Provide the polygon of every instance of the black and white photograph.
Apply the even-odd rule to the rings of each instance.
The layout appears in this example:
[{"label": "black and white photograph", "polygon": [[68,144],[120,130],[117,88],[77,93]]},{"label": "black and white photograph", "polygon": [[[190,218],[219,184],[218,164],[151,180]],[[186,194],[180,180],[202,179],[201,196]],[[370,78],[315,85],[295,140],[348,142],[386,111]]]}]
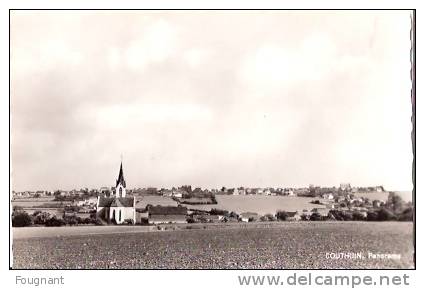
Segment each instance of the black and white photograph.
[{"label": "black and white photograph", "polygon": [[33,10],[9,10],[10,138],[10,269],[416,269],[415,185],[416,179],[415,10]]}]

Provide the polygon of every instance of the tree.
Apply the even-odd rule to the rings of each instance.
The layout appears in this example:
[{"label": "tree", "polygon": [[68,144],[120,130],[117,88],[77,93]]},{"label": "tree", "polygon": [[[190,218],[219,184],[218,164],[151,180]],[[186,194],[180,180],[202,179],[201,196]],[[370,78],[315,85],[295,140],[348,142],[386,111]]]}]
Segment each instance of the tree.
[{"label": "tree", "polygon": [[24,211],[18,211],[20,212],[15,212],[13,216],[12,217],[12,226],[15,227],[24,227],[29,226],[32,224],[32,220],[28,213]]},{"label": "tree", "polygon": [[41,225],[45,225],[46,221],[52,217],[50,213],[46,212],[39,211],[35,211],[33,214],[33,220],[34,224]]},{"label": "tree", "polygon": [[413,221],[413,207],[408,207],[398,216],[398,220],[401,221]]},{"label": "tree", "polygon": [[385,207],[394,213],[401,213],[404,209],[404,203],[401,197],[397,194],[393,192],[390,192],[388,196],[388,199]]},{"label": "tree", "polygon": [[213,208],[210,210],[210,214],[213,215],[217,215],[228,216],[229,214],[230,213],[226,210],[219,209],[215,208]]},{"label": "tree", "polygon": [[288,217],[288,213],[285,211],[277,211],[276,215],[276,219],[282,221],[286,221],[286,220]]}]

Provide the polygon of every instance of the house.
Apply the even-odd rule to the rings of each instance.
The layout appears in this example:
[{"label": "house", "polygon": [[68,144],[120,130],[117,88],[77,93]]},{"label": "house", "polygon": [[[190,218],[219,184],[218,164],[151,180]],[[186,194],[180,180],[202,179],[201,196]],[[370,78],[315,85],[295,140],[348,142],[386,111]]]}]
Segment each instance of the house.
[{"label": "house", "polygon": [[175,223],[187,223],[187,208],[185,207],[166,206],[162,206],[158,205],[159,206],[148,206],[148,218],[149,224]]},{"label": "house", "polygon": [[182,198],[183,196],[183,195],[187,194],[187,192],[180,190],[173,190],[172,192],[172,196],[176,198]]},{"label": "house", "polygon": [[334,199],[334,195],[331,193],[326,193],[322,195],[322,199],[323,198],[327,200],[332,200]]},{"label": "house", "polygon": [[97,203],[97,198],[95,197],[89,197],[91,198],[82,199],[84,200],[74,201],[75,205],[80,206],[78,207],[89,206],[95,206]]},{"label": "house", "polygon": [[132,197],[126,197],[126,184],[123,173],[122,162],[121,162],[119,174],[118,178],[116,181],[115,193],[112,193],[109,197],[102,195],[98,196],[97,200],[96,209],[96,215],[101,218],[108,222],[111,222],[117,224],[121,224],[125,222],[132,222],[132,224],[136,224],[136,216],[135,205],[136,201],[134,196]]},{"label": "house", "polygon": [[286,220],[289,221],[299,221],[301,220],[301,216],[298,211],[294,212],[286,212],[287,214]]},{"label": "house", "polygon": [[240,214],[240,220],[243,222],[249,222],[256,221],[259,217],[257,213],[247,212],[245,212]]},{"label": "house", "polygon": [[195,221],[200,222],[220,222],[224,220],[224,216],[217,215],[203,214],[193,214],[192,217]]}]

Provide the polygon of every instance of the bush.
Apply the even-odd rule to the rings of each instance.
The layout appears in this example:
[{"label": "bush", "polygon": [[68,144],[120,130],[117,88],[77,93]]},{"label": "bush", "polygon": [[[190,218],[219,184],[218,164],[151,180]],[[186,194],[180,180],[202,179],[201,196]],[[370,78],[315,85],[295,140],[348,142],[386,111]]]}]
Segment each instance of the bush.
[{"label": "bush", "polygon": [[377,221],[378,219],[378,213],[374,211],[368,211],[367,214],[367,221]]},{"label": "bush", "polygon": [[79,218],[75,216],[67,216],[63,218],[64,224],[74,226],[72,225],[76,225],[80,223],[81,222],[81,218]]},{"label": "bush", "polygon": [[187,223],[195,223],[195,220],[191,217],[189,217],[186,219]]},{"label": "bush", "polygon": [[397,219],[396,215],[389,210],[385,208],[381,208],[378,212],[378,221],[386,221],[395,220]]},{"label": "bush", "polygon": [[133,225],[134,224],[133,219],[125,219],[123,223],[123,224],[128,225]]},{"label": "bush", "polygon": [[91,224],[92,223],[92,219],[87,217],[83,219],[81,219],[81,224]]},{"label": "bush", "polygon": [[358,221],[362,221],[366,219],[366,217],[361,213],[357,211],[354,211],[352,215],[353,219],[353,220]]},{"label": "bush", "polygon": [[322,220],[322,217],[319,213],[315,212],[311,214],[309,220],[312,221],[318,221]]},{"label": "bush", "polygon": [[15,227],[24,227],[29,226],[32,224],[32,220],[28,213],[24,211],[20,212],[16,212],[12,217],[12,226]]},{"label": "bush", "polygon": [[55,216],[53,216],[53,217],[47,220],[45,224],[46,227],[56,227],[65,225],[65,221],[63,219],[59,219]]},{"label": "bush", "polygon": [[91,218],[92,223],[97,226],[99,226],[103,225],[103,224],[100,219],[96,218]]}]

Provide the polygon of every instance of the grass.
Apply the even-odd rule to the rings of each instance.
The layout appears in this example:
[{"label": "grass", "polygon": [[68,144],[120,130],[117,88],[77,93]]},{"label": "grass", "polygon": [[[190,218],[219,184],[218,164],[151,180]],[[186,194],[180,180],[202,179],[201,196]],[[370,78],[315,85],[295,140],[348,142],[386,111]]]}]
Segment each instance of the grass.
[{"label": "grass", "polygon": [[[278,226],[262,227],[247,227],[217,228],[205,230],[184,230],[153,232],[136,232],[83,235],[15,239],[13,244],[14,268],[47,268],[51,269],[74,268],[121,268],[125,269],[162,268],[321,268],[413,268],[413,242],[412,223],[397,223],[391,222],[373,223],[351,222],[308,222],[304,223],[282,223]],[[401,254],[401,260],[351,259],[332,260],[325,257],[326,252],[348,252]]]}]

